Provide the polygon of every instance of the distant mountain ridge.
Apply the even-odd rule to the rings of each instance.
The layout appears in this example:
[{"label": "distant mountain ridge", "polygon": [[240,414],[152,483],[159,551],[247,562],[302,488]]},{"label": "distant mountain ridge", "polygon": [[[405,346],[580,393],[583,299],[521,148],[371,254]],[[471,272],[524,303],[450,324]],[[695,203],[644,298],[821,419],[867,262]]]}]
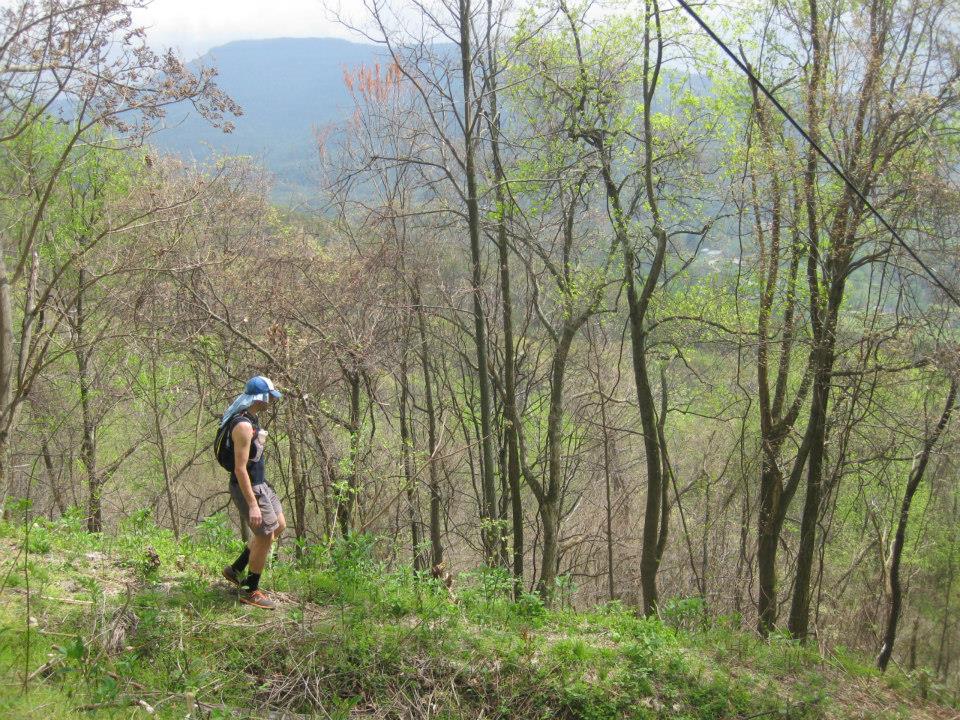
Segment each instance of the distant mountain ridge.
[{"label": "distant mountain ridge", "polygon": [[191,63],[191,67],[216,66],[219,86],[241,105],[244,114],[234,120],[235,130],[229,135],[213,129],[191,110],[179,108],[169,111],[163,130],[154,136],[154,144],[162,150],[190,159],[204,160],[215,154],[250,155],[263,164],[276,178],[275,199],[296,200],[313,194],[316,151],[315,128],[344,120],[352,111],[352,101],[343,81],[344,69],[383,61],[383,50],[378,46],[331,38],[278,38],[274,39],[235,41],[212,49]]},{"label": "distant mountain ridge", "polygon": [[[273,199],[278,202],[298,204],[316,198],[318,157],[315,129],[344,121],[353,115],[353,101],[344,82],[344,70],[387,61],[385,49],[378,45],[359,43],[337,38],[277,38],[273,39],[234,41],[212,49],[189,64],[194,69],[213,66],[218,70],[217,84],[243,108],[243,115],[233,120],[236,129],[228,135],[213,128],[188,107],[178,107],[169,111],[162,130],[154,136],[153,142],[160,150],[177,154],[187,159],[205,160],[217,155],[250,155],[271,173],[274,179]],[[694,74],[687,76],[692,90],[698,94],[709,94],[712,86],[708,78]]]}]

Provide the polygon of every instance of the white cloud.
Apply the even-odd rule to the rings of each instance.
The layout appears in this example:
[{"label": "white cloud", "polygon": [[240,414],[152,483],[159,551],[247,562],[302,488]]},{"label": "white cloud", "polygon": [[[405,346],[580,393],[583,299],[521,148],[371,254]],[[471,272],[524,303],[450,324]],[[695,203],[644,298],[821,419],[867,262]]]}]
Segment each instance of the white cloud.
[{"label": "white cloud", "polygon": [[339,37],[358,39],[333,19],[328,1],[320,0],[153,0],[148,7],[135,13],[136,24],[146,26],[151,46],[171,46],[179,49],[188,60],[213,47],[233,40],[281,37]]}]

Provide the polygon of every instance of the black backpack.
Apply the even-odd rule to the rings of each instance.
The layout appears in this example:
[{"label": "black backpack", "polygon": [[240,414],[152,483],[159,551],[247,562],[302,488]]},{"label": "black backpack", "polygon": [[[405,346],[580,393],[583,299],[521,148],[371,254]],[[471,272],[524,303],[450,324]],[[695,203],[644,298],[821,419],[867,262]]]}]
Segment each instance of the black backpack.
[{"label": "black backpack", "polygon": [[250,420],[242,411],[230,417],[227,422],[219,426],[215,438],[213,446],[215,458],[218,464],[226,470],[233,472],[235,468],[234,449],[232,439],[232,430],[240,419],[250,422]]}]

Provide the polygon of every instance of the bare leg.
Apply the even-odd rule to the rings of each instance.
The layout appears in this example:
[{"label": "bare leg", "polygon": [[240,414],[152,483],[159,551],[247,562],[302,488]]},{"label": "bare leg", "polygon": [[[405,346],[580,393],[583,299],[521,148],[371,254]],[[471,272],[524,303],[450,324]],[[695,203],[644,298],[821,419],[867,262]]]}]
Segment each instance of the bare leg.
[{"label": "bare leg", "polygon": [[273,532],[273,539],[275,542],[278,541],[281,535],[286,528],[286,523],[284,514],[280,513],[278,517],[279,527]]},{"label": "bare leg", "polygon": [[266,558],[269,553],[273,540],[273,534],[264,536],[258,535],[253,535],[250,541],[250,547],[249,572],[258,574],[262,573]]}]

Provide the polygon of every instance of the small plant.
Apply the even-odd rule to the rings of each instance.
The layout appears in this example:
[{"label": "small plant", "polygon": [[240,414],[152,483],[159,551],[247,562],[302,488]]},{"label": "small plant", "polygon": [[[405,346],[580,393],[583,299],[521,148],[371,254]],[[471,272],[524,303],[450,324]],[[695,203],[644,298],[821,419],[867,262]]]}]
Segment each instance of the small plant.
[{"label": "small plant", "polygon": [[554,583],[553,595],[560,609],[568,609],[572,608],[572,600],[575,593],[576,593],[577,587],[570,574],[561,574],[556,577]]},{"label": "small plant", "polygon": [[52,544],[51,534],[44,525],[35,521],[29,529],[27,547],[28,551],[33,554],[46,554],[51,550]]},{"label": "small plant", "polygon": [[532,621],[538,621],[543,619],[547,614],[547,610],[541,597],[537,594],[524,592],[518,597],[515,605],[517,614],[521,618]]},{"label": "small plant", "polygon": [[919,697],[925,701],[929,699],[932,682],[932,674],[925,668],[919,668],[908,675],[913,681],[915,690]]},{"label": "small plant", "polygon": [[78,673],[85,679],[87,678],[89,669],[89,658],[90,656],[88,648],[81,637],[77,636],[67,643],[63,645],[54,645],[52,648],[53,652],[60,657],[64,669]]},{"label": "small plant", "polygon": [[483,567],[478,570],[474,576],[480,596],[485,603],[491,603],[509,598],[513,587],[513,581],[507,570],[501,567]]},{"label": "small plant", "polygon": [[374,536],[364,533],[352,534],[345,538],[338,538],[331,547],[330,558],[333,569],[339,576],[360,578],[369,576],[375,567],[373,556],[376,540]]},{"label": "small plant", "polygon": [[216,547],[230,547],[236,540],[236,534],[230,526],[228,517],[225,512],[219,512],[202,519],[197,526],[196,537],[197,542]]},{"label": "small plant", "polygon": [[156,529],[156,525],[153,521],[153,514],[151,508],[141,508],[120,522],[121,531],[138,535],[147,534]]},{"label": "small plant", "polygon": [[666,624],[678,629],[693,631],[705,629],[709,623],[708,609],[705,601],[702,597],[672,598],[660,607],[659,614]]},{"label": "small plant", "polygon": [[101,585],[95,577],[82,575],[77,575],[75,581],[89,596],[92,600],[99,600],[103,595],[103,589]]},{"label": "small plant", "polygon": [[33,504],[32,500],[25,498],[20,498],[12,499],[8,500],[4,510],[12,525],[23,525]]},{"label": "small plant", "polygon": [[78,506],[72,505],[55,521],[54,527],[60,531],[70,535],[75,535],[86,534],[86,519],[84,511]]},{"label": "small plant", "polygon": [[137,566],[138,571],[143,578],[150,580],[156,579],[162,563],[159,553],[152,546],[148,546],[145,550]]}]

